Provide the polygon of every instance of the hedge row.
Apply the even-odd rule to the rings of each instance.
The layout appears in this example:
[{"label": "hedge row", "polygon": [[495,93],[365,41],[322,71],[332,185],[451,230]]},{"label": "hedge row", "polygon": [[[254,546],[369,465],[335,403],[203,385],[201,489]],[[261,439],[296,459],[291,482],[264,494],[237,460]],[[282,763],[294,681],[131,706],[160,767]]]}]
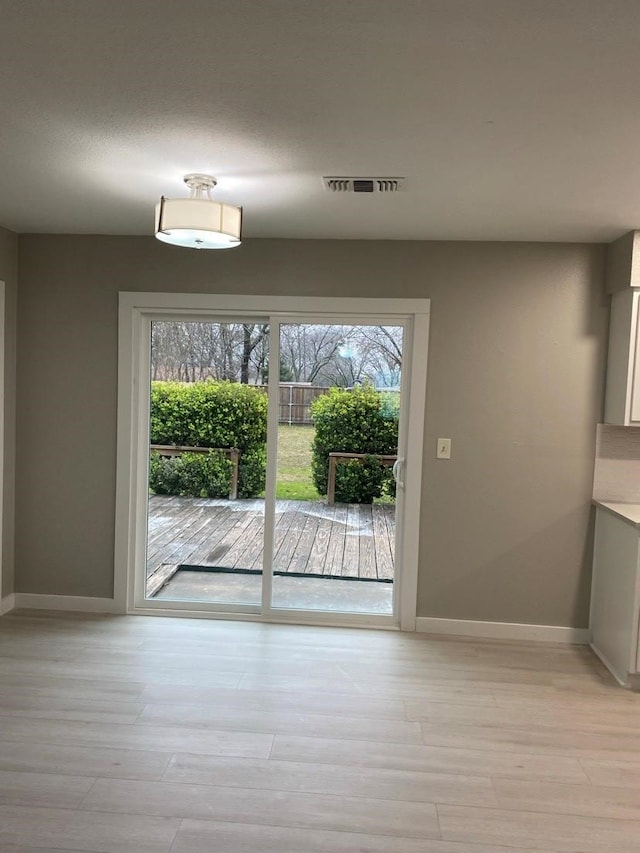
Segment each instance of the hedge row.
[{"label": "hedge row", "polygon": [[[265,484],[267,417],[267,397],[262,391],[254,387],[237,383],[210,381],[191,383],[157,381],[152,383],[150,413],[150,444],[158,444],[218,448],[237,448],[240,452],[238,482],[238,496],[244,498],[255,497],[263,491]],[[180,457],[164,458],[152,452],[150,463],[150,488],[157,493],[213,497],[228,496],[231,464],[224,454],[184,454]]]},{"label": "hedge row", "polygon": [[[238,479],[238,496],[242,498],[256,497],[264,490],[266,466],[267,397],[260,389],[239,383],[210,381],[193,383],[152,382],[150,420],[150,443],[213,448],[209,454],[185,453],[181,456],[166,458],[152,452],[150,460],[150,487],[155,493],[204,497],[226,497],[229,492],[231,461],[218,449],[237,448],[240,452]],[[391,472],[374,457],[378,454],[396,454],[398,439],[398,396],[365,387],[348,390],[335,388],[312,403],[311,412],[315,428],[312,462],[313,481],[321,494],[327,493],[328,457],[329,452],[350,452],[372,455],[361,461],[343,461],[337,465],[335,498],[337,502],[368,503],[384,494],[395,495],[395,485]]]},{"label": "hedge row", "polygon": [[155,494],[218,498],[228,496],[232,464],[222,451],[211,450],[209,454],[187,453],[174,457],[163,457],[156,451],[151,452],[149,467],[149,486]]},{"label": "hedge row", "polygon": [[[328,453],[333,452],[346,452],[368,454],[392,455],[397,453],[398,439],[399,404],[398,395],[388,392],[378,392],[368,386],[349,390],[332,388],[329,393],[318,398],[311,406],[311,413],[315,428],[312,464],[314,484],[321,494],[327,494],[328,464]],[[395,482],[391,471],[373,456],[362,461],[350,460],[337,463],[335,500],[339,502],[356,503],[372,503],[373,499],[384,494],[395,495]]]}]

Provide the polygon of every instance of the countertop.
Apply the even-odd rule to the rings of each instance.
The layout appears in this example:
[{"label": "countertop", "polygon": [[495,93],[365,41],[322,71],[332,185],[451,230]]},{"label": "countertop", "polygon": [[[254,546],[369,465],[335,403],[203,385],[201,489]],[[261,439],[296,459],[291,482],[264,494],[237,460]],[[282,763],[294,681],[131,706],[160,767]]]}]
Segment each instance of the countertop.
[{"label": "countertop", "polygon": [[595,506],[606,510],[635,526],[640,528],[640,503],[611,502],[607,501],[593,500]]}]

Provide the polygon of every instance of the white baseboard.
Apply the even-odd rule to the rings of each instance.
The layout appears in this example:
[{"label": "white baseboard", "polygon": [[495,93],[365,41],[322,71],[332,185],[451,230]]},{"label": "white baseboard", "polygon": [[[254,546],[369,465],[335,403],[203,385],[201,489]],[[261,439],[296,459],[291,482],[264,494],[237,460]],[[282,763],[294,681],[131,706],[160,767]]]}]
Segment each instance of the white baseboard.
[{"label": "white baseboard", "polygon": [[630,674],[628,678],[627,687],[635,692],[640,692],[640,674]]},{"label": "white baseboard", "polygon": [[[503,640],[517,640],[575,644],[589,644],[591,640],[590,630],[558,626],[448,619],[431,617],[416,617],[416,631],[431,634]],[[15,609],[24,609],[100,613],[115,613],[120,612],[114,599],[92,597],[15,593],[4,598],[0,603],[0,615]]]},{"label": "white baseboard", "polygon": [[425,617],[416,617],[416,631],[433,634],[505,640],[542,641],[546,642],[576,644],[588,644],[591,638],[589,629],[581,629],[569,627],[515,623],[493,622]]},{"label": "white baseboard", "polygon": [[113,613],[118,612],[114,599],[93,597],[16,593],[14,597],[15,601],[14,608],[19,609],[27,609],[82,612],[99,613]]},{"label": "white baseboard", "polygon": [[1,616],[9,612],[15,608],[15,594],[11,594],[6,596],[0,600],[0,616]]},{"label": "white baseboard", "polygon": [[618,673],[616,669],[607,658],[597,647],[592,641],[589,646],[606,667],[614,678],[622,687],[629,687],[629,676],[628,674],[624,677]]}]

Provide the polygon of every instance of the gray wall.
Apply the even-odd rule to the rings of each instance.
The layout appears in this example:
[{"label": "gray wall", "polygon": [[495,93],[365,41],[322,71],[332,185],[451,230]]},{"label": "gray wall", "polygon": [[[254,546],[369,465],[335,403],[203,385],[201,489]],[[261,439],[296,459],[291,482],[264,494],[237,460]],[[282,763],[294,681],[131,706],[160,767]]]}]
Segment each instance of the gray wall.
[{"label": "gray wall", "polygon": [[12,232],[0,227],[0,280],[5,281],[5,341],[3,357],[4,381],[4,455],[3,512],[2,527],[3,531],[2,550],[2,595],[7,596],[14,591],[14,523],[15,501],[15,387],[16,365],[16,317],[17,281],[18,237]]},{"label": "gray wall", "polygon": [[[152,238],[32,236],[20,238],[18,397],[17,587],[22,592],[107,596],[112,594],[116,418],[117,296],[118,290],[428,297],[432,298],[418,615],[576,626],[587,625],[592,528],[590,506],[596,424],[601,414],[608,307],[603,295],[605,247],[591,245],[253,240],[229,252],[197,252],[161,245]],[[434,459],[437,436],[453,438],[453,459],[447,462]]]}]

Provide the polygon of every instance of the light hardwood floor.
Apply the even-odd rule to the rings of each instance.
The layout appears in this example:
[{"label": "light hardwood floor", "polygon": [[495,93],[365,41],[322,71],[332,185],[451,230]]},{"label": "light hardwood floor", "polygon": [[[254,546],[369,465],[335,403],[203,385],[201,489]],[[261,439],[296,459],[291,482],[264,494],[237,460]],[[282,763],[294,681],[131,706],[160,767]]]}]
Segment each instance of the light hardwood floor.
[{"label": "light hardwood floor", "polygon": [[73,616],[23,613],[0,618],[0,853],[87,851],[110,853],[502,853],[540,850],[573,853],[638,853],[640,849],[640,696],[618,688],[586,647],[446,639],[387,632],[148,617]]}]

